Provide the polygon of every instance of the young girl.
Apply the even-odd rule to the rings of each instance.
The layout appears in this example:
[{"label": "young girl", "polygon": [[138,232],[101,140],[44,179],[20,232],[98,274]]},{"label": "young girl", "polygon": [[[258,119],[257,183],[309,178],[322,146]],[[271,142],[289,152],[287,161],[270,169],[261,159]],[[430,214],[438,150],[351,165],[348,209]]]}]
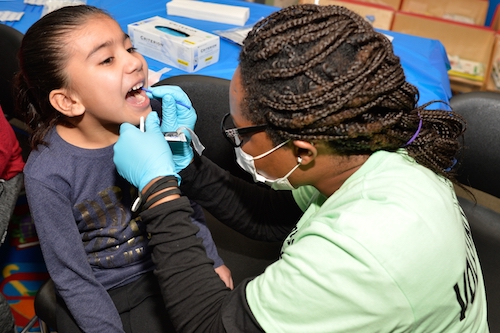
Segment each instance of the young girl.
[{"label": "young girl", "polygon": [[[153,267],[144,225],[130,210],[133,198],[131,185],[117,174],[113,161],[113,145],[118,139],[120,124],[124,122],[139,124],[140,118],[151,112],[150,100],[141,88],[146,86],[148,68],[145,60],[133,47],[129,38],[109,15],[99,9],[89,6],[74,6],[60,9],[45,16],[33,25],[26,33],[19,53],[20,71],[17,77],[18,109],[25,114],[28,123],[32,130],[31,144],[32,148],[25,170],[27,196],[47,267],[58,293],[58,332],[171,332],[156,280],[152,274]],[[230,273],[218,256],[208,229],[203,225],[200,234],[218,272],[227,285],[231,285]]]}]

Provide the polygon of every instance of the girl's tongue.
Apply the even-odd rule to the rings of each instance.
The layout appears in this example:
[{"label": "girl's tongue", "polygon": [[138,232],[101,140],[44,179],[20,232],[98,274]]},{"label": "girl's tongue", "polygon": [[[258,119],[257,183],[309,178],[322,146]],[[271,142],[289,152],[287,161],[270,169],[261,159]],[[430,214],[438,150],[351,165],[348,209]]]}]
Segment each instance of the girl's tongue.
[{"label": "girl's tongue", "polygon": [[146,103],[145,102],[149,103],[149,99],[146,94],[142,89],[138,89],[127,93],[126,98],[127,103],[137,106],[141,106]]}]

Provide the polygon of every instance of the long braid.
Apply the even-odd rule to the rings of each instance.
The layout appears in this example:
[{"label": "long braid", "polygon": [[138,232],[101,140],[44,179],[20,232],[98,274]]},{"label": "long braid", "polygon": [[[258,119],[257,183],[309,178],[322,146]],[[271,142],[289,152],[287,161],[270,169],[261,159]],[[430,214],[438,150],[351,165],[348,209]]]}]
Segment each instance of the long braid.
[{"label": "long braid", "polygon": [[282,9],[256,24],[245,40],[240,57],[241,80],[248,96],[258,96],[258,98],[245,98],[243,107],[246,117],[256,124],[269,123],[268,133],[276,145],[285,139],[320,140],[327,141],[336,153],[345,155],[370,154],[378,150],[394,151],[404,146],[415,133],[422,119],[422,127],[418,136],[406,149],[419,163],[442,175],[452,179],[449,171],[455,162],[455,156],[460,147],[457,138],[464,132],[464,122],[460,117],[448,110],[424,110],[428,105],[417,108],[418,90],[407,82],[398,57],[394,54],[391,43],[384,35],[373,30],[370,24],[358,15],[343,7],[337,6],[297,5]]}]

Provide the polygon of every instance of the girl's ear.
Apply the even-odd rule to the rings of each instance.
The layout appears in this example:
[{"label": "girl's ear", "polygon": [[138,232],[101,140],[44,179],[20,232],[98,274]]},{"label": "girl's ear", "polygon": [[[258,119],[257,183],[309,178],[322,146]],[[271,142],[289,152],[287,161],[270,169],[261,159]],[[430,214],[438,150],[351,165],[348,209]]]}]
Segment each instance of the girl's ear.
[{"label": "girl's ear", "polygon": [[318,151],[316,147],[315,147],[313,143],[306,141],[298,140],[294,140],[293,143],[295,147],[296,151],[296,156],[301,158],[301,165],[306,165],[312,162],[316,157],[318,153]]},{"label": "girl's ear", "polygon": [[78,98],[74,96],[65,88],[52,90],[49,94],[49,100],[52,106],[57,110],[63,114],[68,117],[74,117],[81,116],[85,112],[85,108]]}]

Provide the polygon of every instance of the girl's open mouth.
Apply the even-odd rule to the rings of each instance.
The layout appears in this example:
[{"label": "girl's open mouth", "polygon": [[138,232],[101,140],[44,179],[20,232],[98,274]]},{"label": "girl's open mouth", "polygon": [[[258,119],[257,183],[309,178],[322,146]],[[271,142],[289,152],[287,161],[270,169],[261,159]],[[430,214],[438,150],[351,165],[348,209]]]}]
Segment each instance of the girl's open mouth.
[{"label": "girl's open mouth", "polygon": [[149,99],[144,90],[142,90],[143,84],[138,84],[129,90],[126,95],[126,99],[127,103],[131,104],[137,107],[142,107],[145,105],[149,105]]}]

